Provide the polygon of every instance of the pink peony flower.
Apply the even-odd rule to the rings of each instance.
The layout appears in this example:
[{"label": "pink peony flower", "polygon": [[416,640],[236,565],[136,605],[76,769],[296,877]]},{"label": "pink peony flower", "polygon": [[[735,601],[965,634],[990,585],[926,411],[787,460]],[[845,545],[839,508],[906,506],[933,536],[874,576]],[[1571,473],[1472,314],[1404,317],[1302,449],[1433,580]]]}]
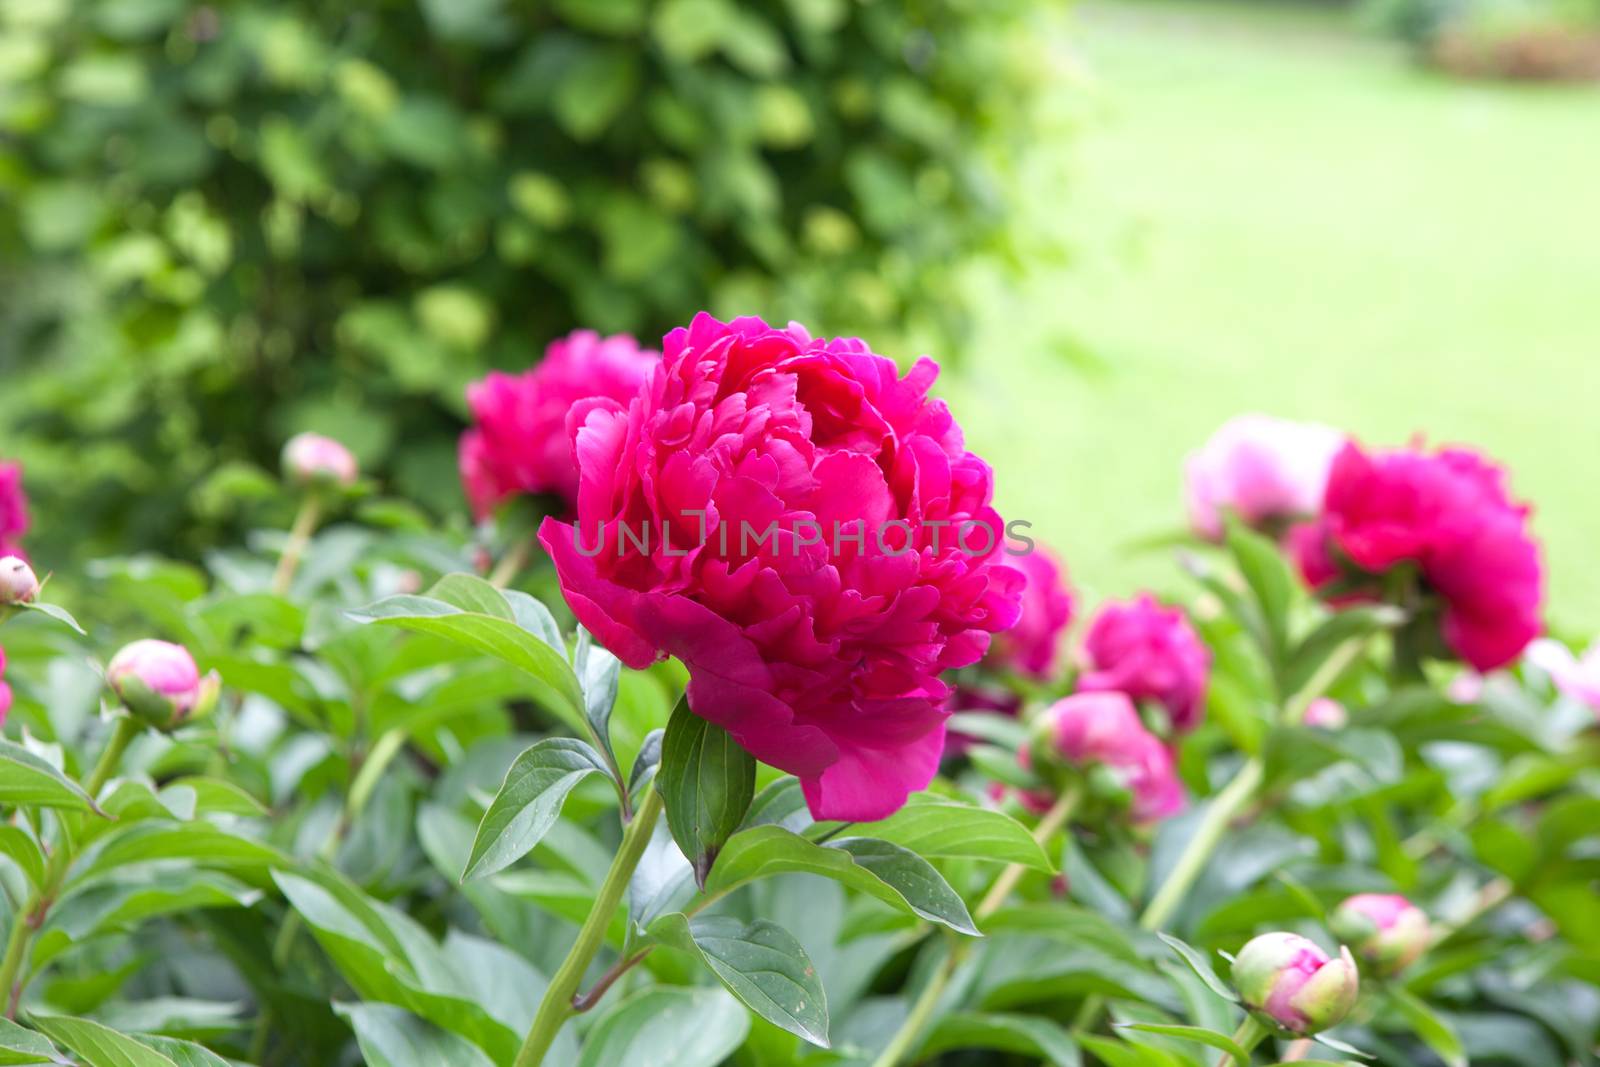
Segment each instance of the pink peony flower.
[{"label": "pink peony flower", "polygon": [[464,433],[459,444],[459,470],[475,517],[486,519],[503,500],[520,493],[557,495],[573,506],[576,502],[580,478],[572,437],[596,403],[627,405],[638,392],[646,376],[659,361],[659,352],[642,349],[631,335],[605,337],[581,329],[549,344],[542,362],[518,375],[495,372],[468,387],[467,397],[475,425]]},{"label": "pink peony flower", "polygon": [[1122,692],[1083,692],[1061,699],[1047,711],[1055,748],[1066,761],[1076,765],[1099,764],[1109,769],[1132,795],[1131,813],[1136,821],[1149,822],[1174,815],[1186,806],[1182,786],[1175,772],[1173,757],[1165,745],[1145,728],[1131,699]]},{"label": "pink peony flower", "polygon": [[1354,947],[1355,951],[1381,974],[1393,974],[1407,967],[1427,950],[1431,932],[1428,916],[1405,897],[1397,894],[1362,893],[1346,898],[1329,917],[1330,927],[1336,935]]},{"label": "pink peony flower", "polygon": [[1211,655],[1181,609],[1164,607],[1146,592],[1129,602],[1109,602],[1102,606],[1091,625],[1083,646],[1088,666],[1077,682],[1080,691],[1121,691],[1137,701],[1152,700],[1164,706],[1176,731],[1189,731],[1198,725],[1203,718]]},{"label": "pink peony flower", "polygon": [[1333,958],[1307,938],[1292,933],[1279,932],[1260,935],[1245,944],[1236,957],[1232,969],[1233,982],[1244,1005],[1269,1017],[1275,1024],[1297,1035],[1314,1034],[1338,1024],[1347,1015],[1359,992],[1359,976],[1348,949],[1341,948],[1339,957]]},{"label": "pink peony flower", "polygon": [[4,681],[3,677],[6,667],[6,657],[3,647],[0,647],[0,726],[5,721],[13,702],[13,694],[9,685]]},{"label": "pink peony flower", "polygon": [[1593,642],[1580,658],[1563,644],[1552,639],[1540,639],[1531,643],[1527,650],[1527,659],[1547,673],[1558,690],[1566,696],[1600,713],[1600,640]]},{"label": "pink peony flower", "polygon": [[107,668],[106,677],[109,686],[134,714],[163,729],[168,729],[208,713],[214,704],[221,681],[214,672],[202,677],[191,654],[181,645],[153,639],[131,642],[116,653]]},{"label": "pink peony flower", "polygon": [[282,456],[282,463],[285,474],[291,483],[302,486],[321,485],[349,486],[355,482],[359,473],[357,461],[352,453],[338,440],[319,434],[307,432],[292,437],[285,445]]},{"label": "pink peony flower", "polygon": [[1384,590],[1379,576],[1405,564],[1416,567],[1425,593],[1435,594],[1443,604],[1441,638],[1455,654],[1481,672],[1510,663],[1540,631],[1543,581],[1539,547],[1528,529],[1528,508],[1510,500],[1504,471],[1476,453],[1456,448],[1427,453],[1419,447],[1369,454],[1350,442],[1335,457],[1325,496],[1323,513],[1316,523],[1293,534],[1292,550],[1308,583],[1316,587],[1332,585],[1341,599],[1377,599]]},{"label": "pink peony flower", "polygon": [[1024,574],[1027,582],[1022,594],[1021,616],[1016,626],[996,636],[986,660],[990,665],[1009,668],[1038,680],[1048,679],[1053,673],[1062,636],[1069,626],[1075,605],[1063,569],[1052,555],[1041,547],[1029,553],[1015,558],[1009,564]]},{"label": "pink peony flower", "polygon": [[1322,425],[1294,422],[1260,414],[1247,414],[1228,421],[1186,462],[1186,496],[1191,526],[1203,536],[1215,540],[1223,537],[1223,511],[1230,510],[1248,525],[1267,526],[1316,513],[1320,508],[1330,465],[1345,436],[1339,431]]},{"label": "pink peony flower", "polygon": [[1303,718],[1304,725],[1329,730],[1340,730],[1348,724],[1348,714],[1343,704],[1336,700],[1326,697],[1321,697],[1312,701],[1306,708]]},{"label": "pink peony flower", "polygon": [[939,674],[978,661],[994,633],[1016,623],[1023,576],[999,563],[1005,529],[991,505],[992,471],[966,448],[946,405],[927,396],[938,366],[924,358],[905,377],[859,339],[814,340],[797,324],[778,330],[753,317],[723,323],[705,314],[665,337],[665,358],[629,405],[603,398],[587,404],[575,444],[581,473],[576,526],[547,517],[540,533],[573,613],[614,653],[636,669],[670,653],[688,666],[690,708],[725,729],[756,758],[799,776],[816,818],[869,821],[890,815],[932,778],[942,751],[948,689]]},{"label": "pink peony flower", "polygon": [[27,502],[22,483],[22,476],[20,464],[0,462],[0,556],[17,556],[27,558],[21,547],[21,540],[30,527]]}]

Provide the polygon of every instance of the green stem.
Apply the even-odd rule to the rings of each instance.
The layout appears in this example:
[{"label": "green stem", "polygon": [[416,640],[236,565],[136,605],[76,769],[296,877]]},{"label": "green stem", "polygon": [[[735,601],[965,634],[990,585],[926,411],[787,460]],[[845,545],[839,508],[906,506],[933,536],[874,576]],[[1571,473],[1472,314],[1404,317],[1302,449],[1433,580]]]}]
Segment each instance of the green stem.
[{"label": "green stem", "polygon": [[[60,838],[46,868],[43,884],[35,888],[21,907],[14,913],[4,954],[0,959],[0,990],[6,997],[6,1019],[14,1019],[28,978],[23,968],[32,933],[41,927],[60,889],[73,858],[73,829],[63,812]],[[143,730],[143,723],[124,712],[116,718],[112,733],[96,764],[82,785],[93,802],[116,770],[129,745]]]},{"label": "green stem", "polygon": [[[1043,816],[1033,832],[1034,839],[1042,846],[1067,824],[1081,796],[1081,786],[1074,784],[1063,792],[1049,811]],[[989,917],[1002,906],[1024,874],[1026,869],[1022,864],[1013,863],[1006,867],[976,909],[975,916],[980,921]]]},{"label": "green stem", "polygon": [[1260,756],[1252,756],[1232,779],[1216,796],[1206,810],[1198,828],[1157,893],[1140,916],[1139,925],[1144,930],[1159,930],[1172,916],[1189,892],[1232,820],[1249,801],[1263,780],[1264,763]]},{"label": "green stem", "polygon": [[1267,1029],[1258,1022],[1253,1015],[1247,1014],[1233,1037],[1234,1042],[1246,1055],[1242,1061],[1230,1053],[1225,1053],[1218,1067],[1224,1067],[1231,1062],[1237,1063],[1240,1067],[1248,1067],[1251,1058],[1250,1054],[1268,1033]]},{"label": "green stem", "polygon": [[647,790],[645,800],[626,828],[618,851],[571,949],[551,980],[534,1020],[515,1062],[515,1067],[539,1067],[563,1025],[574,1013],[574,999],[584,975],[603,942],[604,935],[651,838],[654,827],[663,809],[660,792],[653,788]]},{"label": "green stem", "polygon": [[305,550],[317,527],[321,512],[320,499],[316,491],[308,491],[302,501],[279,559],[272,581],[272,592],[278,596],[286,596]]},{"label": "green stem", "polygon": [[504,588],[510,584],[527,564],[533,542],[529,539],[523,538],[516,541],[500,559],[488,578],[490,583],[498,588]]}]

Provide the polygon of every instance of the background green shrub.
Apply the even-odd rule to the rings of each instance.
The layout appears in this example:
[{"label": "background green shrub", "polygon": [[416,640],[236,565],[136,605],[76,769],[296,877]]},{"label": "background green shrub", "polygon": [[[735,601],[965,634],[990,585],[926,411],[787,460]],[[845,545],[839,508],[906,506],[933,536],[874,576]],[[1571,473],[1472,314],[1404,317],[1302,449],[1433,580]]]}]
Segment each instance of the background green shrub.
[{"label": "background green shrub", "polygon": [[419,0],[264,0],[213,6],[181,0],[5,0],[0,24],[0,453],[24,461],[45,537],[34,548],[45,562],[144,545],[191,556],[241,520],[241,501],[267,498],[260,471],[289,433],[310,427],[338,434],[389,481],[440,512],[458,506],[453,454],[465,382],[490,366],[527,366],[551,337],[580,325],[654,337],[700,308],[802,319],[820,331],[861,333],[901,357],[929,347],[951,359],[970,311],[962,276],[979,256],[1010,253],[1001,224],[1006,185],[1005,129],[1025,130],[1040,67],[1028,42],[1020,3],[967,0],[909,2],[676,0]]}]

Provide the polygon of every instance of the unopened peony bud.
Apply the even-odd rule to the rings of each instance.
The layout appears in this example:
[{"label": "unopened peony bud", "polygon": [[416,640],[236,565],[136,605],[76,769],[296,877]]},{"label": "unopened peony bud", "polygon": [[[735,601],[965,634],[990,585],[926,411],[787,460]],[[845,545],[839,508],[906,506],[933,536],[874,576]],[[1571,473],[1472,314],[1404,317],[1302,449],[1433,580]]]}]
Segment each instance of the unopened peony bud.
[{"label": "unopened peony bud", "polygon": [[1348,714],[1343,704],[1331,698],[1321,697],[1311,702],[1305,711],[1303,721],[1305,725],[1328,730],[1342,730],[1348,723]]},{"label": "unopened peony bud", "polygon": [[40,589],[40,584],[35,573],[27,562],[16,556],[6,556],[0,559],[0,605],[14,605],[30,603],[35,599]]},{"label": "unopened peony bud", "polygon": [[1233,962],[1233,983],[1245,1005],[1283,1029],[1298,1035],[1314,1034],[1338,1024],[1354,1005],[1359,987],[1358,974],[1349,950],[1341,947],[1339,956],[1333,959],[1311,940],[1293,933],[1277,932],[1258,936],[1246,944]]},{"label": "unopened peony bud", "polygon": [[1334,933],[1348,944],[1381,975],[1394,974],[1411,964],[1426,950],[1430,937],[1430,926],[1427,914],[1400,895],[1367,893],[1351,896],[1341,903],[1330,918],[1329,924]]},{"label": "unopened peony bud", "polygon": [[107,670],[107,681],[110,687],[134,714],[159,729],[168,730],[204,716],[214,708],[221,681],[215,671],[201,677],[193,658],[184,646],[147,638],[127,645],[114,656]]},{"label": "unopened peony bud", "polygon": [[331,438],[315,433],[302,433],[288,440],[283,451],[282,461],[285,476],[291,483],[302,486],[350,486],[358,478],[358,464],[352,453],[341,443]]}]

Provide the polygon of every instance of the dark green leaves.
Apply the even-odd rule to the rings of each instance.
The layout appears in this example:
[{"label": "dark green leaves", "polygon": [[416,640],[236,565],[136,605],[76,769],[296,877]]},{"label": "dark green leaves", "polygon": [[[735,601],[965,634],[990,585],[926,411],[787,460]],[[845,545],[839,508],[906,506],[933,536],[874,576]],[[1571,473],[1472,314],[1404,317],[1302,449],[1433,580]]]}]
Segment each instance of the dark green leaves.
[{"label": "dark green leaves", "polygon": [[828,1011],[823,987],[808,956],[793,935],[774,923],[760,918],[747,923],[728,915],[704,916],[691,921],[680,913],[671,913],[654,922],[648,931],[662,942],[695,955],[740,1001],[767,1021],[821,1047],[828,1047]]},{"label": "dark green leaves", "polygon": [[703,887],[720,850],[739,826],[753,798],[756,768],[754,759],[737,744],[728,732],[694,714],[683,699],[672,712],[662,743],[661,763],[656,785],[665,802],[665,814],[674,838],[693,866],[697,883]]},{"label": "dark green leaves", "polygon": [[589,774],[610,772],[599,753],[581,741],[567,738],[549,738],[525,750],[509,768],[503,783],[480,822],[462,879],[466,880],[491,874],[510,865],[531,850],[553,826],[568,794]]}]

